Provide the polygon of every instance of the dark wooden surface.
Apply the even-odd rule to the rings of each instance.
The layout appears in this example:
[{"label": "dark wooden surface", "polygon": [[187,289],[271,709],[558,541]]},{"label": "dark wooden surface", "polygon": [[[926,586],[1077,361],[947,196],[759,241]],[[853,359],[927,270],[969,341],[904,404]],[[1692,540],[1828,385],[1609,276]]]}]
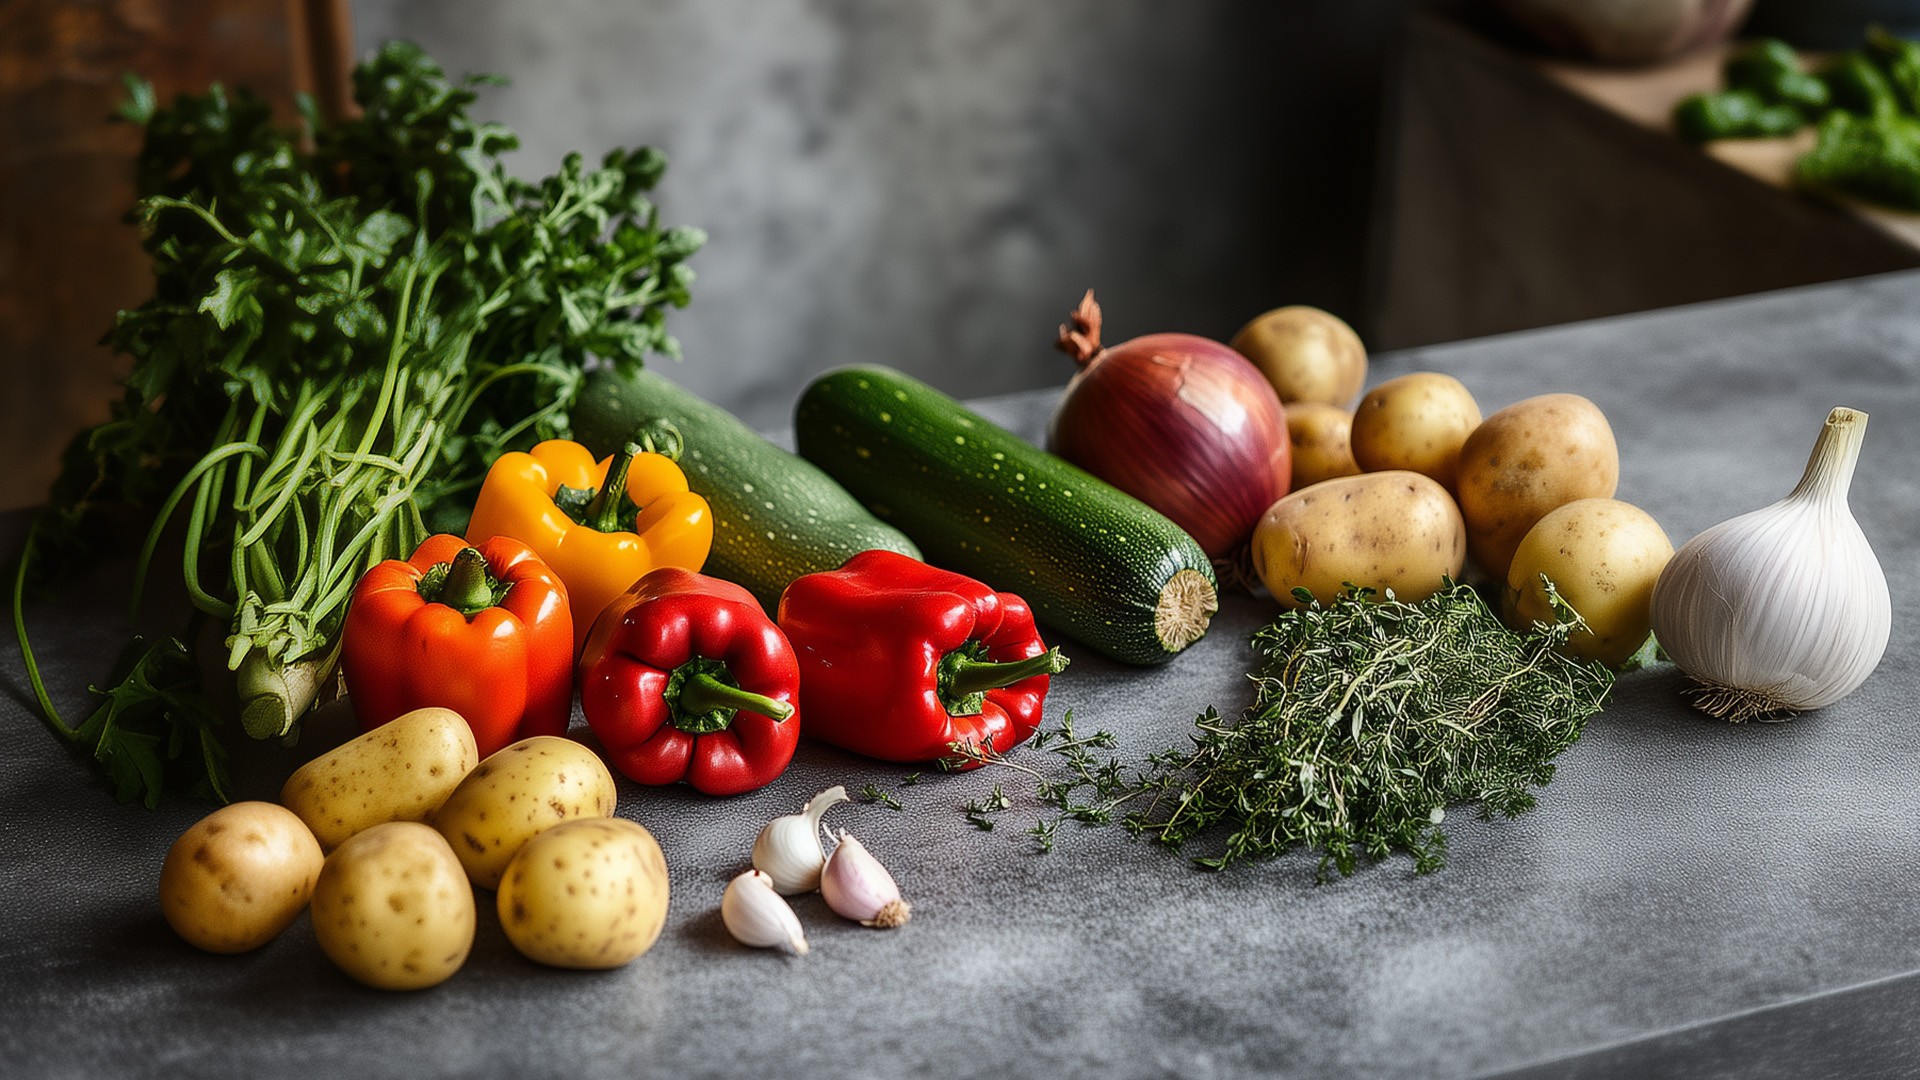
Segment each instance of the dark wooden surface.
[{"label": "dark wooden surface", "polygon": [[43,498],[66,434],[105,418],[123,362],[97,343],[119,309],[143,301],[152,286],[136,233],[121,220],[133,200],[131,165],[139,135],[131,125],[106,123],[123,98],[122,73],[137,72],[154,82],[162,99],[218,81],[247,85],[290,112],[297,77],[289,32],[290,0],[7,0],[0,4],[0,388],[0,460],[0,507],[27,505]]},{"label": "dark wooden surface", "polygon": [[1601,104],[1549,76],[1542,63],[1447,19],[1425,14],[1409,19],[1393,77],[1379,203],[1381,222],[1372,268],[1372,347],[1386,349],[1460,339],[1920,266],[1920,248],[1853,212],[1789,192]]}]

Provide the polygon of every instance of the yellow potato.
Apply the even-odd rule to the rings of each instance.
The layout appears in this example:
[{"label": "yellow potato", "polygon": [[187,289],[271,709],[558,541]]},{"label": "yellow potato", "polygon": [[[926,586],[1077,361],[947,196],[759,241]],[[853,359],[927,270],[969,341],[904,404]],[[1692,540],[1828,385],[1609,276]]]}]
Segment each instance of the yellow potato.
[{"label": "yellow potato", "polygon": [[449,843],[475,885],[496,890],[509,862],[529,839],[555,825],[574,818],[606,818],[614,812],[618,793],[611,775],[594,751],[568,738],[540,736],[513,743],[485,759],[460,785],[433,816],[433,823]]},{"label": "yellow potato", "polygon": [[1612,497],[1617,487],[1619,464],[1617,445],[1607,419],[1591,401],[1575,394],[1557,393],[1529,398],[1494,413],[1471,435],[1461,453],[1456,494],[1468,528],[1469,550],[1475,561],[1494,579],[1503,582],[1522,538],[1546,513],[1578,499]]},{"label": "yellow potato", "polygon": [[1291,590],[1303,587],[1322,603],[1331,602],[1347,582],[1385,592],[1390,589],[1398,599],[1414,603],[1441,589],[1445,577],[1458,577],[1465,560],[1465,530],[1459,511],[1443,487],[1419,473],[1397,470],[1328,480],[1282,498],[1267,510],[1255,530],[1251,547],[1256,573],[1276,599],[1288,607],[1302,606]]},{"label": "yellow potato", "polygon": [[327,858],[312,897],[314,934],[324,953],[349,976],[374,988],[399,990],[420,989],[443,983],[461,967],[469,953],[475,936],[476,910],[471,885],[444,839],[430,827],[416,822],[394,822],[371,827],[346,841]]},{"label": "yellow potato", "polygon": [[662,851],[650,831],[623,818],[584,818],[552,826],[525,844],[509,865],[497,896],[497,914],[510,942],[526,957],[540,963],[566,968],[601,969],[622,966],[647,951],[661,934],[669,902],[668,872]]},{"label": "yellow potato", "polygon": [[1258,367],[1274,387],[1283,405],[1299,401],[1324,403],[1345,408],[1363,386],[1367,371],[1367,353],[1358,335],[1343,320],[1318,308],[1296,305],[1271,310],[1253,319],[1236,334],[1229,344]]},{"label": "yellow potato", "polygon": [[360,831],[391,821],[423,821],[451,794],[479,760],[470,726],[456,713],[443,708],[426,708],[407,713],[338,747],[298,769],[284,785],[279,801],[306,822],[325,850],[331,851]]},{"label": "yellow potato", "polygon": [[285,929],[307,905],[324,859],[318,842],[297,816],[274,804],[256,801],[233,803],[209,814],[183,833],[170,849],[162,869],[158,891],[162,912],[175,931],[193,946],[215,953],[240,953],[264,945]]},{"label": "yellow potato", "polygon": [[1402,469],[1422,473],[1452,491],[1462,446],[1481,421],[1481,411],[1469,391],[1457,379],[1440,373],[1420,372],[1395,378],[1372,389],[1361,401],[1352,419],[1351,446],[1356,463],[1367,472]]},{"label": "yellow potato", "polygon": [[1284,406],[1291,445],[1292,476],[1290,490],[1294,491],[1324,480],[1357,474],[1361,471],[1352,454],[1350,442],[1352,416],[1344,408],[1317,402],[1297,402]]},{"label": "yellow potato", "polygon": [[1585,621],[1587,629],[1571,636],[1565,650],[1571,655],[1617,667],[1637,653],[1650,632],[1650,602],[1655,581],[1674,553],[1673,544],[1656,521],[1642,509],[1611,499],[1596,498],[1573,501],[1548,513],[1523,537],[1509,568],[1503,608],[1508,623],[1516,629],[1554,621],[1542,574]]}]

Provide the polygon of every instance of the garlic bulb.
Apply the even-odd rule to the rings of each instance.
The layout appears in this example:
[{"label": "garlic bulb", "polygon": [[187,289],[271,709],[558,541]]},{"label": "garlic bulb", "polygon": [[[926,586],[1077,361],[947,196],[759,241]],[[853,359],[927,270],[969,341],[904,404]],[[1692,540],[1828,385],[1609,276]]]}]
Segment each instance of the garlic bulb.
[{"label": "garlic bulb", "polygon": [[798,955],[806,955],[809,949],[797,917],[785,900],[774,891],[770,877],[759,871],[748,871],[730,881],[723,895],[721,908],[722,920],[731,935],[742,944],[755,948],[783,947]]},{"label": "garlic bulb", "polygon": [[1890,637],[1891,603],[1885,575],[1848,507],[1847,496],[1869,417],[1856,409],[1836,408],[1829,415],[1798,486],[1782,501],[1711,527],[1682,546],[1658,578],[1650,603],[1654,634],[1680,669],[1695,680],[1694,704],[1725,720],[1778,719],[1835,702],[1857,688],[1878,665]]},{"label": "garlic bulb", "polygon": [[838,834],[838,842],[821,876],[820,887],[824,899],[837,914],[870,927],[891,928],[907,923],[912,908],[902,897],[898,887],[891,875],[856,838],[843,831]]},{"label": "garlic bulb", "polygon": [[817,890],[826,859],[820,837],[820,823],[825,812],[832,806],[850,800],[844,786],[835,786],[814,797],[799,814],[783,816],[772,821],[759,834],[752,851],[752,866],[771,878],[773,889],[783,897]]}]

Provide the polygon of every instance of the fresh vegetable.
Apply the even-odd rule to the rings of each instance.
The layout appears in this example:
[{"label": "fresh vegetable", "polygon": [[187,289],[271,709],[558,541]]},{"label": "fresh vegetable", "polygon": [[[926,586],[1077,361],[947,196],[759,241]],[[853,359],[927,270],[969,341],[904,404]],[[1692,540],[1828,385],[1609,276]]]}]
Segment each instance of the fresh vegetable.
[{"label": "fresh vegetable", "polygon": [[1641,649],[1650,631],[1650,604],[1654,583],[1675,551],[1666,534],[1651,516],[1636,506],[1610,499],[1581,499],[1547,513],[1524,537],[1508,570],[1502,608],[1507,623],[1517,629],[1558,621],[1547,583],[1551,582],[1560,598],[1580,614],[1584,627],[1571,634],[1565,647],[1569,655],[1619,668]]},{"label": "fresh vegetable", "polygon": [[855,556],[842,569],[804,576],[789,586],[779,608],[779,621],[800,660],[800,697],[811,736],[848,750],[889,761],[924,762],[948,757],[952,743],[987,744],[1005,750],[1024,741],[1038,725],[1051,676],[1065,670],[1068,658],[1042,641],[1024,599],[892,552],[872,551]]},{"label": "fresh vegetable", "polygon": [[426,821],[476,767],[480,760],[471,727],[459,714],[445,708],[430,707],[414,710],[331,750],[296,770],[281,789],[280,802],[309,827],[323,849],[330,852],[361,831],[392,821]]},{"label": "fresh vegetable", "polygon": [[1270,382],[1291,418],[1294,403],[1320,403],[1346,410],[1363,387],[1369,365],[1366,350],[1357,333],[1342,319],[1318,308],[1296,305],[1271,310],[1250,321],[1231,338],[1229,346],[1252,362]]},{"label": "fresh vegetable", "polygon": [[1287,405],[1285,410],[1291,448],[1292,474],[1290,492],[1330,479],[1359,474],[1361,470],[1354,458],[1351,447],[1352,414],[1341,407],[1318,402],[1298,402]]},{"label": "fresh vegetable", "polygon": [[570,155],[556,174],[536,184],[515,179],[501,159],[518,144],[510,131],[468,118],[475,80],[452,82],[416,46],[392,43],[354,71],[355,114],[282,130],[261,98],[219,89],[160,108],[150,85],[135,83],[123,115],[144,127],[135,212],[156,275],[153,299],[120,315],[107,341],[134,361],[112,419],[75,440],[15,584],[16,627],[35,697],[53,729],[100,762],[122,792],[155,802],[164,785],[225,797],[224,736],[175,640],[159,638],[125,666],[86,725],[69,728],[46,692],[25,637],[20,584],[41,571],[82,565],[84,552],[126,532],[103,522],[153,520],[140,562],[144,577],[172,524],[185,517],[179,576],[200,617],[215,623],[250,736],[283,738],[329,684],[348,595],[365,569],[417,547],[432,521],[461,520],[487,464],[502,451],[560,435],[589,355],[625,369],[676,347],[661,325],[666,308],[686,304],[691,274],[683,262],[704,240],[698,230],[662,228],[649,195],[665,165],[654,150],[614,150],[595,168]]},{"label": "fresh vegetable", "polygon": [[706,561],[713,539],[713,520],[706,500],[689,491],[686,477],[675,462],[680,453],[678,432],[662,423],[641,432],[609,458],[598,461],[580,443],[549,439],[526,453],[505,453],[492,466],[476,503],[466,536],[474,543],[495,536],[509,536],[528,545],[563,581],[574,613],[573,646],[576,654],[601,611],[647,572],[664,565],[697,572]]},{"label": "fresh vegetable", "polygon": [[1761,39],[1731,52],[1723,66],[1725,91],[1693,95],[1675,106],[1674,123],[1681,136],[1697,143],[1722,138],[1771,137],[1790,134],[1818,116],[1832,103],[1828,81],[1803,71],[1794,48],[1776,39]]},{"label": "fresh vegetable", "polygon": [[1351,584],[1414,603],[1442,590],[1464,567],[1467,531],[1454,501],[1438,483],[1416,472],[1396,470],[1329,480],[1292,494],[1272,505],[1255,530],[1252,552],[1255,572],[1271,594],[1285,606],[1296,607],[1310,602],[1331,603]]},{"label": "fresh vegetable", "polygon": [[911,905],[903,899],[895,879],[855,837],[843,830],[838,833],[836,845],[821,875],[820,890],[829,907],[837,914],[872,928],[890,929],[903,925],[910,919]]},{"label": "fresh vegetable", "polygon": [[535,962],[562,968],[600,970],[623,966],[652,948],[663,928],[669,905],[668,867],[659,844],[647,828],[623,818],[583,818],[557,824],[529,840],[508,866],[495,901],[501,924],[514,949]]},{"label": "fresh vegetable", "polygon": [[800,813],[777,818],[767,824],[756,839],[752,852],[752,866],[769,877],[775,891],[784,896],[811,892],[819,887],[821,872],[826,860],[820,833],[823,814],[834,805],[849,801],[845,787],[837,785],[822,792],[807,803]]},{"label": "fresh vegetable", "polygon": [[722,922],[737,942],[752,948],[782,948],[795,955],[805,956],[809,950],[801,925],[788,903],[774,888],[770,876],[758,870],[750,870],[731,879],[723,895],[721,912]]},{"label": "fresh vegetable", "polygon": [[1429,477],[1451,492],[1455,487],[1462,446],[1482,421],[1480,409],[1469,391],[1456,378],[1436,372],[1419,372],[1392,379],[1374,388],[1361,401],[1351,421],[1350,442],[1353,458],[1364,471],[1410,470]]},{"label": "fresh vegetable", "polygon": [[1221,838],[1216,853],[1195,860],[1207,869],[1278,855],[1298,844],[1322,849],[1321,871],[1351,872],[1362,862],[1406,850],[1421,873],[1443,866],[1446,846],[1441,824],[1450,807],[1476,804],[1484,815],[1514,816],[1535,805],[1531,787],[1551,781],[1554,758],[1578,738],[1587,720],[1601,709],[1613,678],[1604,667],[1567,658],[1557,651],[1578,624],[1565,621],[1525,635],[1509,632],[1471,587],[1455,585],[1415,604],[1352,595],[1284,613],[1254,636],[1256,701],[1236,722],[1209,710],[1198,719],[1191,745],[1156,754],[1130,789],[1140,799],[1128,820],[1130,829],[1176,848],[1204,836]]},{"label": "fresh vegetable", "polygon": [[615,769],[641,784],[664,785],[683,781],[709,795],[735,795],[762,788],[783,773],[795,753],[800,733],[800,669],[788,640],[751,595],[738,585],[677,568],[662,568],[646,575],[608,606],[587,645],[580,664],[582,709]]},{"label": "fresh vegetable", "polygon": [[1834,111],[1821,122],[1815,147],[1801,158],[1796,167],[1796,177],[1808,187],[1850,195],[1908,211],[1920,211],[1920,118],[1902,115],[1876,121]]},{"label": "fresh vegetable", "polygon": [[326,956],[350,977],[376,989],[421,990],[447,980],[463,965],[471,949],[476,929],[475,898],[456,858],[441,835],[419,822],[392,822],[359,833],[327,857],[312,894],[312,920],[315,937]]},{"label": "fresh vegetable", "polygon": [[571,819],[611,817],[617,805],[617,788],[606,767],[592,750],[569,739],[540,735],[511,745],[484,760],[462,781],[433,814],[429,822],[446,838],[473,885],[496,890],[508,865],[525,843],[546,829]]},{"label": "fresh vegetable", "polygon": [[1791,135],[1805,125],[1806,119],[1800,110],[1789,104],[1771,104],[1760,94],[1744,89],[1732,89],[1719,93],[1696,95],[1683,100],[1674,108],[1673,121],[1676,130],[1681,137],[1695,143],[1727,138],[1767,138]]},{"label": "fresh vegetable", "polygon": [[453,710],[469,724],[481,759],[524,737],[565,734],[572,713],[573,621],[566,587],[527,545],[505,535],[487,538],[476,547],[449,533],[427,538],[407,561],[388,560],[367,571],[356,588],[342,633],[342,666],[355,714],[364,730],[372,730],[404,714],[430,707]]},{"label": "fresh vegetable", "polygon": [[1150,507],[1012,435],[925,384],[888,368],[853,367],[826,374],[806,388],[796,410],[796,438],[801,452],[918,542],[932,562],[1027,597],[1038,618],[1122,663],[1147,664],[1166,661],[1203,636],[1219,601],[1210,559],[1192,538]]},{"label": "fresh vegetable", "polygon": [[1800,482],[1784,500],[1713,526],[1683,545],[1661,573],[1652,593],[1652,626],[1663,648],[1696,685],[1693,702],[1709,714],[1735,722],[1753,719],[1779,719],[1836,702],[1858,688],[1877,667],[1891,636],[1891,599],[1884,572],[1848,506],[1848,493],[1865,435],[1867,414],[1838,407],[1828,415]]},{"label": "fresh vegetable", "polygon": [[1532,527],[1549,512],[1577,499],[1613,497],[1619,478],[1619,457],[1614,435],[1602,411],[1589,400],[1575,394],[1555,393],[1524,399],[1497,412],[1474,430],[1461,451],[1456,494],[1466,523],[1469,555],[1495,580],[1504,581],[1518,545]]},{"label": "fresh vegetable", "polygon": [[704,570],[748,588],[768,611],[775,608],[787,583],[804,574],[837,568],[853,555],[869,549],[886,549],[918,558],[921,551],[897,529],[880,521],[818,467],[773,445],[731,415],[650,370],[601,370],[587,376],[571,418],[577,439],[597,453],[611,453],[647,423],[663,420],[675,425],[688,442],[680,460],[690,488],[710,503],[714,531],[712,549]]},{"label": "fresh vegetable", "polygon": [[288,810],[270,803],[248,801],[224,806],[193,825],[174,842],[163,864],[158,889],[161,911],[170,925],[186,942],[211,953],[240,953],[260,947],[280,935],[307,906],[323,863],[321,848],[305,824]]},{"label": "fresh vegetable", "polygon": [[1057,346],[1079,365],[1052,415],[1048,440],[1051,451],[1153,507],[1191,535],[1211,558],[1228,558],[1244,545],[1262,510],[1287,491],[1291,475],[1290,444],[1279,400],[1263,376],[1242,356],[1218,342],[1188,334],[1154,334],[1101,348],[1101,312],[1090,289],[1059,334]]},{"label": "fresh vegetable", "polygon": [[1920,42],[1900,39],[1876,27],[1868,30],[1865,48],[1830,58],[1815,75],[1807,73],[1791,47],[1774,39],[1758,42],[1729,56],[1725,69],[1726,90],[1689,97],[1675,106],[1674,124],[1681,137],[1700,142],[1724,138],[1758,138],[1790,135],[1810,123],[1818,124],[1816,144],[1795,165],[1795,180],[1808,189],[1854,197],[1906,210],[1920,209]]}]

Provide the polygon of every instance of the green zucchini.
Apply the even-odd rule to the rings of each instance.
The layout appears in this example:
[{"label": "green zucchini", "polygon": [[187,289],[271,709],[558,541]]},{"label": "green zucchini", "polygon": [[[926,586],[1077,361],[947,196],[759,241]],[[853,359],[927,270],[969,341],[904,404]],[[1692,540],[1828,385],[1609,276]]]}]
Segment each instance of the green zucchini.
[{"label": "green zucchini", "polygon": [[1209,558],[1189,535],[1146,504],[1006,431],[929,386],[886,367],[850,367],[827,373],[805,389],[796,409],[796,441],[801,455],[824,469],[877,514],[916,540],[932,562],[1026,598],[1040,620],[1122,663],[1148,664],[1166,661],[1203,635],[1217,607],[1217,585]]},{"label": "green zucchini", "polygon": [[919,549],[900,531],[878,520],[822,470],[770,443],[731,414],[647,369],[624,374],[605,368],[588,375],[571,418],[574,437],[598,456],[612,453],[648,420],[663,418],[676,425],[685,443],[680,462],[692,490],[707,499],[714,515],[714,543],[704,571],[746,587],[772,612],[789,581],[804,574],[837,568],[854,554],[877,547],[920,557]]}]

